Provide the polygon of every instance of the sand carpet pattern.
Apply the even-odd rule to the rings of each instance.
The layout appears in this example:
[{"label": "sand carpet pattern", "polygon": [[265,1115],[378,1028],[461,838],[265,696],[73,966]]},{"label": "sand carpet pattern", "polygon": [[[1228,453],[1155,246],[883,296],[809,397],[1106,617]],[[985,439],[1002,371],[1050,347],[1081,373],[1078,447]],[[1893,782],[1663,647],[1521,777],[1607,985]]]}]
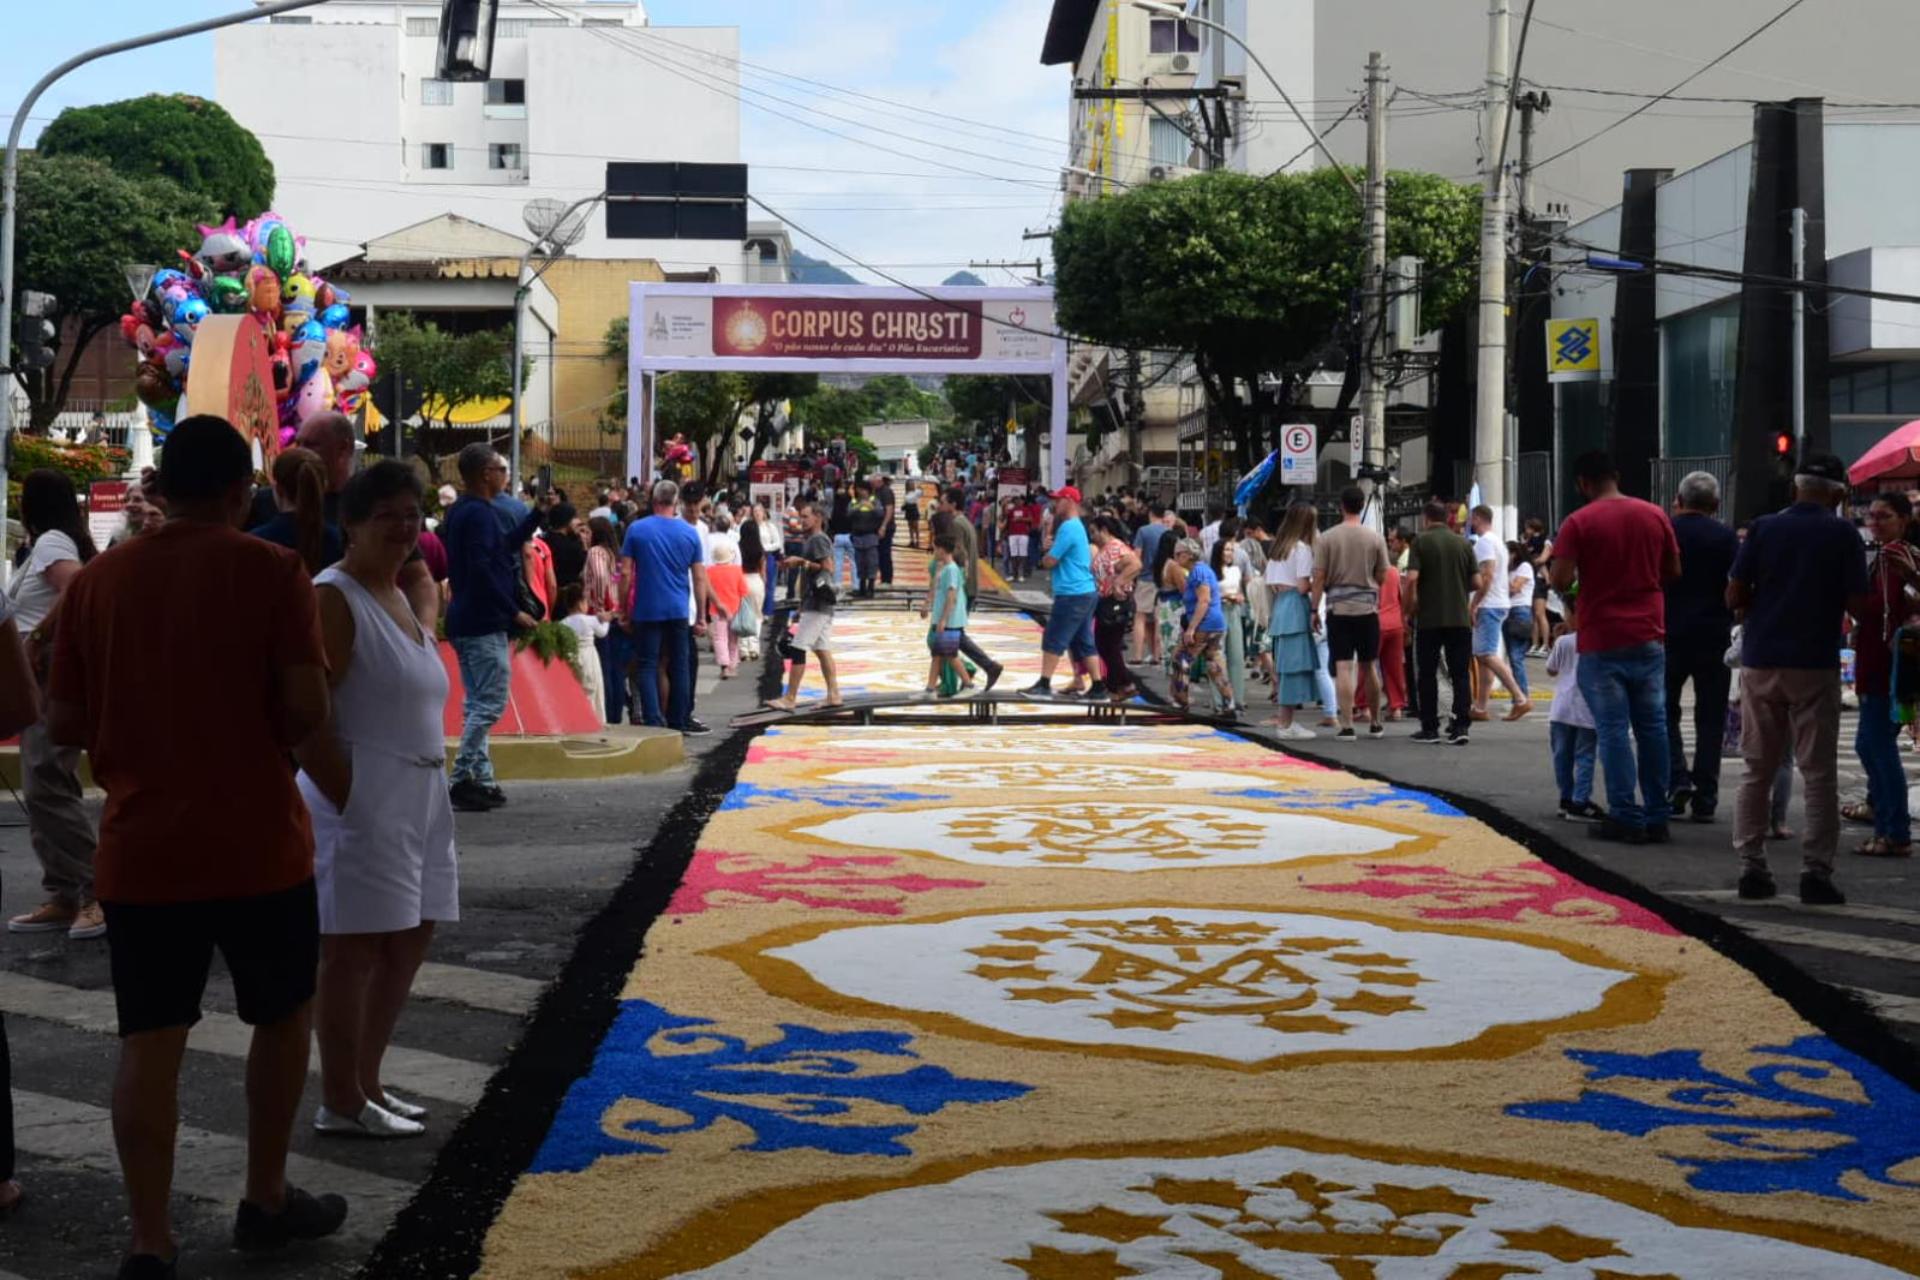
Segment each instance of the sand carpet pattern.
[{"label": "sand carpet pattern", "polygon": [[[757,737],[620,994],[618,1014],[490,1227],[480,1274],[502,1280],[794,1277],[1186,1277],[1307,1280],[1889,1277],[1920,1272],[1920,1094],[1803,1019],[1752,972],[1648,908],[1575,879],[1444,800],[1327,768],[1203,726],[782,726]],[[878,691],[924,680],[923,622],[907,611],[847,614],[839,632],[849,687]],[[982,616],[979,637],[1029,667],[1038,631],[1024,618]]]}]

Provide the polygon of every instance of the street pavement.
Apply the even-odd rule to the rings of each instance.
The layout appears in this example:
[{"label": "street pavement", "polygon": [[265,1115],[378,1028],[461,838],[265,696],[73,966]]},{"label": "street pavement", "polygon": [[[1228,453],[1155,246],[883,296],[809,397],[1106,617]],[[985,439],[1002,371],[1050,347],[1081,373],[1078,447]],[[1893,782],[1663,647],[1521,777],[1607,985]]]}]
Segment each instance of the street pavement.
[{"label": "street pavement", "polygon": [[[521,1039],[527,1014],[570,957],[582,932],[626,880],[703,760],[726,742],[725,721],[757,703],[757,677],[718,682],[710,665],[702,669],[701,713],[719,732],[688,742],[688,764],[668,774],[603,782],[518,784],[507,810],[459,817],[464,919],[442,932],[396,1037],[389,1078],[434,1107],[427,1140],[386,1145],[318,1138],[305,1127],[318,1096],[310,1089],[295,1137],[295,1180],[313,1190],[343,1191],[355,1204],[346,1232],[319,1248],[265,1260],[243,1260],[225,1245],[244,1155],[243,1029],[233,1017],[232,988],[218,972],[206,996],[207,1019],[195,1030],[181,1087],[182,1138],[176,1197],[190,1275],[213,1277],[345,1277],[356,1273],[399,1209],[428,1178],[440,1147]],[[1543,712],[1517,724],[1480,724],[1466,750],[1413,745],[1411,724],[1393,724],[1388,739],[1341,745],[1326,737],[1288,747],[1297,756],[1440,794],[1503,816],[1500,834],[1561,847],[1607,872],[1726,922],[1826,986],[1794,990],[1803,1015],[1866,1006],[1911,1045],[1920,1045],[1920,878],[1911,864],[1842,857],[1839,878],[1850,902],[1841,908],[1803,908],[1791,894],[1798,851],[1775,850],[1775,871],[1789,891],[1770,905],[1737,903],[1729,893],[1738,866],[1728,842],[1734,762],[1723,771],[1722,822],[1676,825],[1673,846],[1631,849],[1591,841],[1582,827],[1557,820]],[[0,1280],[65,1280],[109,1274],[125,1236],[125,1215],[107,1116],[116,1046],[104,945],[0,934],[0,1003],[11,1037],[25,1207],[0,1225]],[[22,814],[9,804],[0,822],[1,911],[13,915],[39,900]],[[1038,602],[1046,595],[1029,583],[1017,592]],[[1259,738],[1271,732],[1255,722],[1245,732]],[[1866,831],[1848,826],[1846,848]],[[1802,822],[1798,790],[1790,826]],[[1857,767],[1842,782],[1859,788]]]}]

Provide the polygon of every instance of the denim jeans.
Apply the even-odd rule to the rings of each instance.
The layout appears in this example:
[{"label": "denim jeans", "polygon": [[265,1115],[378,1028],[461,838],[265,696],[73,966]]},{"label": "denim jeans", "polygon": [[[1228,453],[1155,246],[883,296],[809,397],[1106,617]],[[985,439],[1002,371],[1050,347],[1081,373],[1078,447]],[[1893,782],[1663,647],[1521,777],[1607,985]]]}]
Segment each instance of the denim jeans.
[{"label": "denim jeans", "polygon": [[1318,664],[1316,679],[1322,702],[1325,718],[1330,721],[1337,719],[1339,710],[1337,688],[1331,674],[1329,648],[1324,626],[1314,635]]},{"label": "denim jeans", "polygon": [[[1530,686],[1527,671],[1527,657],[1531,639],[1515,640],[1513,631],[1504,629],[1502,636],[1506,657],[1523,699],[1530,698]],[[1532,612],[1531,604],[1512,606],[1505,616],[1510,620],[1516,617],[1523,618],[1531,625]]]},{"label": "denim jeans", "polygon": [[1907,781],[1898,745],[1899,726],[1893,722],[1891,698],[1886,694],[1860,694],[1855,749],[1867,776],[1869,802],[1872,809],[1875,834],[1897,844],[1908,844],[1911,839]]},{"label": "denim jeans", "polygon": [[1094,593],[1056,596],[1044,632],[1042,646],[1044,652],[1056,655],[1072,654],[1074,658],[1083,659],[1096,655],[1090,625],[1097,599]]},{"label": "denim jeans", "polygon": [[1553,765],[1561,803],[1580,805],[1590,802],[1595,768],[1597,735],[1595,729],[1553,721],[1549,727]]},{"label": "denim jeans", "polygon": [[1579,687],[1596,722],[1598,756],[1604,772],[1610,817],[1626,827],[1641,828],[1668,823],[1670,812],[1667,789],[1669,770],[1665,696],[1665,649],[1659,642],[1580,655],[1577,673]]},{"label": "denim jeans", "polygon": [[833,536],[834,556],[834,582],[838,587],[844,580],[849,586],[854,582],[853,575],[855,565],[855,551],[850,534],[837,534]]},{"label": "denim jeans", "polygon": [[489,752],[489,734],[506,709],[511,681],[511,654],[508,633],[500,632],[486,635],[449,638],[458,662],[464,694],[462,734],[450,778],[455,783],[468,779],[489,787],[495,780]]},{"label": "denim jeans", "polygon": [[[691,712],[692,699],[691,634],[690,625],[684,618],[633,622],[638,690],[644,724],[684,729]],[[659,672],[664,662],[667,671],[668,699],[663,718],[659,694]]]}]

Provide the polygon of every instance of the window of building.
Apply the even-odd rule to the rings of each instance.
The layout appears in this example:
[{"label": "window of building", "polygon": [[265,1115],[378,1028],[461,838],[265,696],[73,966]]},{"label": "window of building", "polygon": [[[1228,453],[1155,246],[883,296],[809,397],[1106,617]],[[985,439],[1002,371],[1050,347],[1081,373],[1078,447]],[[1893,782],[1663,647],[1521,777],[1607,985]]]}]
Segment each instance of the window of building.
[{"label": "window of building", "polygon": [[1661,328],[1666,357],[1663,372],[1663,398],[1664,454],[1670,457],[1692,457],[1725,454],[1730,451],[1739,341],[1739,303],[1736,298],[1668,320]]},{"label": "window of building", "polygon": [[1149,138],[1150,163],[1155,166],[1186,166],[1191,157],[1192,141],[1176,122],[1156,114],[1150,119]]},{"label": "window of building", "polygon": [[438,36],[439,20],[435,17],[407,17],[405,25],[406,34],[410,36],[427,37],[434,37]]},{"label": "window of building", "polygon": [[489,148],[489,167],[494,170],[506,170],[517,171],[522,169],[522,149],[519,143],[490,143]]},{"label": "window of building", "polygon": [[422,143],[421,167],[426,170],[449,170],[453,168],[453,144],[439,142]]},{"label": "window of building", "polygon": [[305,15],[283,14],[270,17],[270,23],[288,25],[311,25],[313,21],[312,15]]},{"label": "window of building", "polygon": [[1198,28],[1178,19],[1168,18],[1154,18],[1150,20],[1149,37],[1149,52],[1154,54],[1197,53],[1202,47]]},{"label": "window of building", "polygon": [[496,39],[504,39],[525,38],[530,20],[522,18],[511,19],[507,18],[499,18],[496,23]]},{"label": "window of building", "polygon": [[421,81],[421,105],[426,106],[448,106],[453,104],[453,82],[430,78],[426,78]]},{"label": "window of building", "polygon": [[487,82],[486,91],[486,102],[489,106],[512,105],[525,105],[525,79],[492,79]]}]

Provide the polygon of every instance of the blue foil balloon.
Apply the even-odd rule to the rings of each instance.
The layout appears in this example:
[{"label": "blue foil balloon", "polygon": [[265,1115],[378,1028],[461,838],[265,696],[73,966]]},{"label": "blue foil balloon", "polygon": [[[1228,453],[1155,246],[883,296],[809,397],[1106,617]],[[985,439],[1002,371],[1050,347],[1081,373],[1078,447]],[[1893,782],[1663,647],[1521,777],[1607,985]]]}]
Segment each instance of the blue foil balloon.
[{"label": "blue foil balloon", "polygon": [[317,342],[324,345],[326,341],[326,329],[320,322],[309,320],[301,325],[294,335],[293,340],[295,345],[307,342]]},{"label": "blue foil balloon", "polygon": [[344,328],[350,322],[350,312],[347,306],[336,303],[325,308],[318,316],[318,323],[326,330],[330,331]]}]

